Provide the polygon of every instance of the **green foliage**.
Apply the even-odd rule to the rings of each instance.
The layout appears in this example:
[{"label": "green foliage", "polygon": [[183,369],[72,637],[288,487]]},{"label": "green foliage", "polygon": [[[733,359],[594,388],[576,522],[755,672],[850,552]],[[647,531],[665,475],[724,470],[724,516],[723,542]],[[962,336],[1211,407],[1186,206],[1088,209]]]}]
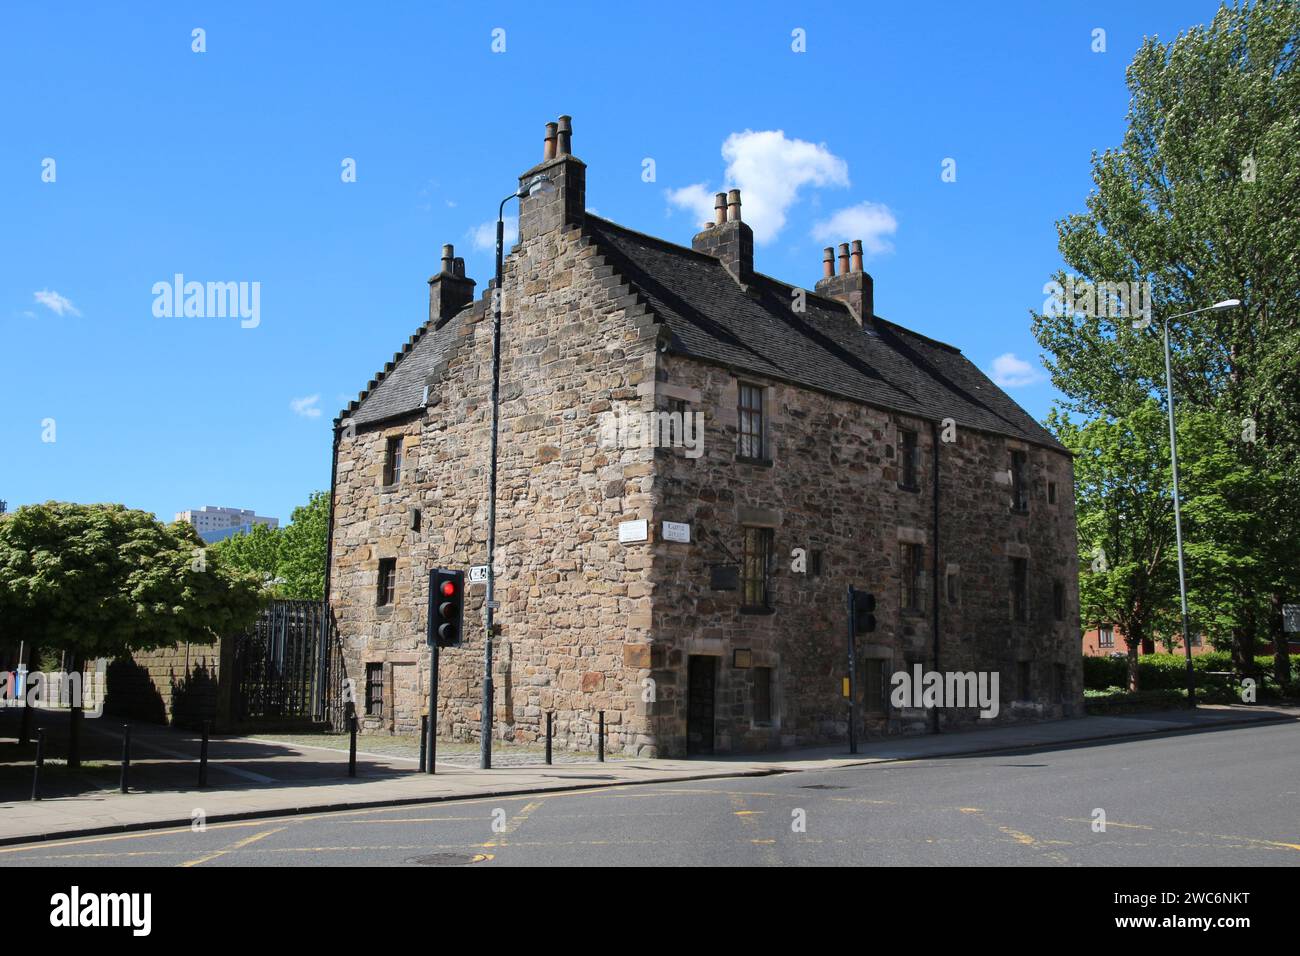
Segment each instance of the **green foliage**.
[{"label": "green foliage", "polygon": [[328,529],[328,492],[318,491],[311,494],[308,504],[294,508],[289,525],[281,530],[258,525],[249,532],[235,535],[213,545],[213,550],[221,554],[225,561],[256,576],[270,593],[279,598],[307,600],[322,600],[324,595],[324,578]]},{"label": "green foliage", "polygon": [[49,502],[23,507],[0,518],[0,621],[4,621],[4,639],[25,641],[32,646],[63,649],[83,658],[115,657],[127,651],[172,646],[182,641],[210,642],[215,636],[241,629],[255,617],[260,603],[256,581],[224,564],[207,549],[189,524],[162,525],[150,514],[116,505],[89,505]]},{"label": "green foliage", "polygon": [[[1138,636],[1180,631],[1171,530],[1169,448],[1157,418],[1166,411],[1164,353],[1159,331],[1165,318],[1231,297],[1242,300],[1238,309],[1202,313],[1169,323],[1192,625],[1233,646],[1239,662],[1251,659],[1256,639],[1278,633],[1280,602],[1300,597],[1300,455],[1300,166],[1295,161],[1295,144],[1300,141],[1300,5],[1286,0],[1221,7],[1210,25],[1191,29],[1168,44],[1148,38],[1126,71],[1131,100],[1123,144],[1092,158],[1094,187],[1085,210],[1058,222],[1059,252],[1072,275],[1092,284],[1150,282],[1155,330],[1134,331],[1130,316],[1049,309],[1032,321],[1053,381],[1065,396],[1049,424],[1075,453],[1082,476],[1078,518],[1085,558],[1081,591],[1085,618],[1105,618]],[[1090,549],[1104,539],[1117,546],[1110,580],[1089,580]]]},{"label": "green foliage", "polygon": [[[1186,686],[1186,657],[1181,654],[1149,654],[1139,658],[1140,686],[1145,690],[1183,690]],[[1084,656],[1083,661],[1084,689],[1098,691],[1126,686],[1128,663],[1123,658]],[[1231,655],[1225,652],[1212,652],[1191,657],[1198,689],[1239,686],[1233,678],[1215,676],[1215,672],[1236,673]],[[1277,690],[1268,675],[1272,665],[1272,657],[1258,656],[1254,661],[1261,689]],[[1300,678],[1300,656],[1292,659],[1293,679]]]}]

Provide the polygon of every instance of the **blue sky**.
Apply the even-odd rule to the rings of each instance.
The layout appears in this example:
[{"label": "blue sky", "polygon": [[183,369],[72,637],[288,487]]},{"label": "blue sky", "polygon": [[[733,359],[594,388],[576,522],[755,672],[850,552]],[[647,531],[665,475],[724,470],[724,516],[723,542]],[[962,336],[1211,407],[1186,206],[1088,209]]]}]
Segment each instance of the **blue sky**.
[{"label": "blue sky", "polygon": [[[122,502],[163,516],[205,504],[250,508],[282,520],[314,490],[329,486],[330,421],[427,316],[427,284],[443,242],[454,242],[481,290],[491,274],[491,250],[472,241],[521,172],[539,160],[544,124],[565,112],[574,116],[573,152],[588,163],[588,207],[629,226],[687,244],[701,219],[690,200],[731,184],[743,187],[760,271],[810,288],[820,274],[822,237],[867,238],[879,314],[959,347],[987,372],[1008,353],[1032,367],[1009,392],[1040,419],[1053,401],[1027,320],[1058,262],[1054,221],[1084,207],[1091,152],[1119,143],[1128,99],[1123,72],[1145,34],[1167,39],[1214,16],[1216,2],[1131,2],[961,4],[572,4],[563,16],[556,5],[149,3],[8,4],[0,12],[0,401],[0,496],[14,506],[49,499]],[[261,283],[258,326],[244,329],[238,318],[155,317],[153,287],[179,273],[188,280]],[[356,183],[340,181],[345,158],[356,160]],[[956,182],[941,181],[944,159],[956,160]],[[192,52],[194,28],[205,30],[206,53]],[[793,52],[793,30],[805,30],[806,52]],[[1105,53],[1091,51],[1096,28],[1105,30]],[[505,52],[492,51],[495,28],[504,29]],[[643,181],[644,159],[654,159],[655,182]]]}]

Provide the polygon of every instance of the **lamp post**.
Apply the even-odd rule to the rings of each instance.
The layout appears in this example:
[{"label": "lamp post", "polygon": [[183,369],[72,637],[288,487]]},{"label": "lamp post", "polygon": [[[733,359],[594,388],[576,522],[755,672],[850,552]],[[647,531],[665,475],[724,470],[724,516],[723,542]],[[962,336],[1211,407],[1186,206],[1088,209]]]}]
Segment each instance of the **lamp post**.
[{"label": "lamp post", "polygon": [[[1177,558],[1180,594],[1182,633],[1186,659],[1188,700],[1191,707],[1196,705],[1194,672],[1192,663],[1191,640],[1185,578],[1184,554],[1182,536],[1178,461],[1177,456],[1175,422],[1175,401],[1172,382],[1169,325],[1171,320],[1201,313],[1231,309],[1241,305],[1238,299],[1226,299],[1211,306],[1168,316],[1163,321],[1163,342],[1168,416],[1171,447],[1171,458]],[[1144,318],[1132,323],[1134,329],[1140,331],[1151,325],[1151,318]]]},{"label": "lamp post", "polygon": [[491,769],[491,741],[493,717],[493,689],[492,674],[495,598],[495,545],[499,412],[500,344],[502,299],[504,232],[504,206],[512,199],[545,195],[555,191],[550,177],[540,173],[500,202],[496,226],[495,281],[492,295],[493,313],[491,417],[490,460],[488,516],[488,539],[483,691],[482,698],[480,767],[484,769]]}]

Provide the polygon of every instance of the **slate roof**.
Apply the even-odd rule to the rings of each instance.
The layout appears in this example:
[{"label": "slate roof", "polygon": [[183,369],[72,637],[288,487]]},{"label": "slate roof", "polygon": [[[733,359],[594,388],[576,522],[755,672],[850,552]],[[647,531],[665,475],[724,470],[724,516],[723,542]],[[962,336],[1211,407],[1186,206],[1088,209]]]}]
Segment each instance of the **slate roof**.
[{"label": "slate roof", "polygon": [[418,329],[401,352],[397,353],[352,403],[340,413],[339,419],[349,418],[358,426],[372,424],[410,413],[422,407],[426,377],[445,357],[461,326],[475,311],[483,312],[487,300],[481,299],[467,306],[459,313],[431,329],[429,321]]},{"label": "slate roof", "polygon": [[672,351],[876,406],[938,421],[949,417],[966,426],[1064,450],[1058,442],[957,349],[876,317],[870,330],[863,330],[843,303],[807,292],[805,313],[792,311],[792,286],[758,273],[748,285],[754,296],[743,290],[715,257],[636,232],[588,213],[584,221],[600,250],[625,279],[645,297],[654,313],[670,327]]},{"label": "slate roof", "polygon": [[[587,212],[583,227],[607,261],[645,299],[656,318],[669,326],[672,352],[929,420],[952,418],[960,425],[1066,451],[1061,444],[955,348],[876,317],[869,330],[862,329],[844,304],[808,291],[803,315],[790,308],[793,286],[757,273],[744,291],[715,257],[634,231]],[[460,326],[472,310],[484,310],[487,299],[480,299],[432,331],[426,322],[340,417],[350,417],[358,425],[371,424],[415,411],[421,406],[426,375],[443,359]]]}]

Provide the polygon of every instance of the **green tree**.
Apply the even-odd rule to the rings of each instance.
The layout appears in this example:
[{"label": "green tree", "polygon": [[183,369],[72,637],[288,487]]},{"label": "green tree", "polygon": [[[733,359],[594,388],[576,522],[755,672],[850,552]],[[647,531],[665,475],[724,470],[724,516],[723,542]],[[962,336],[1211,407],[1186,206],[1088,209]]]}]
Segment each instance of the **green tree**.
[{"label": "green tree", "polygon": [[[1060,253],[1072,276],[1058,274],[1057,283],[1148,283],[1156,319],[1234,297],[1243,303],[1237,310],[1205,313],[1171,325],[1174,385],[1181,410],[1209,414],[1222,432],[1241,433],[1234,443],[1213,446],[1237,461],[1220,460],[1204,486],[1184,489],[1195,498],[1196,536],[1187,535],[1189,554],[1195,552],[1199,612],[1234,635],[1235,654],[1243,660],[1258,631],[1279,636],[1282,589],[1295,586],[1297,557],[1285,543],[1300,539],[1294,503],[1300,495],[1300,322],[1300,164],[1295,163],[1295,143],[1300,142],[1300,77],[1295,68],[1300,42],[1300,5],[1284,0],[1221,7],[1210,25],[1191,29],[1169,43],[1147,39],[1126,71],[1131,100],[1123,144],[1093,157],[1093,189],[1085,211],[1058,222]],[[1054,384],[1064,393],[1063,410],[1090,418],[1121,421],[1155,396],[1164,401],[1163,351],[1159,336],[1131,329],[1132,296],[1122,309],[1047,309],[1033,320]],[[1211,560],[1203,535],[1219,524],[1237,533],[1233,547],[1251,547],[1251,561],[1237,562],[1221,552]],[[1197,470],[1183,429],[1192,418],[1180,415],[1180,462],[1189,476]],[[1272,610],[1260,616],[1261,601]]]},{"label": "green tree", "polygon": [[281,530],[259,525],[217,543],[213,547],[227,562],[257,576],[269,592],[280,598],[304,600],[323,600],[328,526],[328,493],[320,491],[311,493],[308,504],[294,508],[290,524]]},{"label": "green tree", "polygon": [[1138,690],[1138,659],[1140,646],[1154,637],[1160,608],[1167,605],[1177,586],[1167,557],[1174,545],[1172,500],[1161,492],[1169,476],[1167,435],[1163,414],[1155,401],[1149,401],[1121,419],[1098,418],[1079,426],[1055,410],[1049,415],[1048,426],[1075,456],[1076,517],[1080,552],[1080,609],[1085,627],[1111,623],[1122,631],[1127,645],[1130,689]]},{"label": "green tree", "polygon": [[[182,641],[210,642],[216,637],[245,627],[255,617],[260,603],[259,588],[252,578],[223,565],[188,524],[163,525],[150,514],[118,505],[89,505],[51,502],[23,507],[0,518],[0,616],[7,639],[24,641],[28,647],[55,648],[70,653],[73,669],[81,669],[87,660],[176,645]],[[73,711],[70,763],[76,764],[76,731],[81,708]]]}]

